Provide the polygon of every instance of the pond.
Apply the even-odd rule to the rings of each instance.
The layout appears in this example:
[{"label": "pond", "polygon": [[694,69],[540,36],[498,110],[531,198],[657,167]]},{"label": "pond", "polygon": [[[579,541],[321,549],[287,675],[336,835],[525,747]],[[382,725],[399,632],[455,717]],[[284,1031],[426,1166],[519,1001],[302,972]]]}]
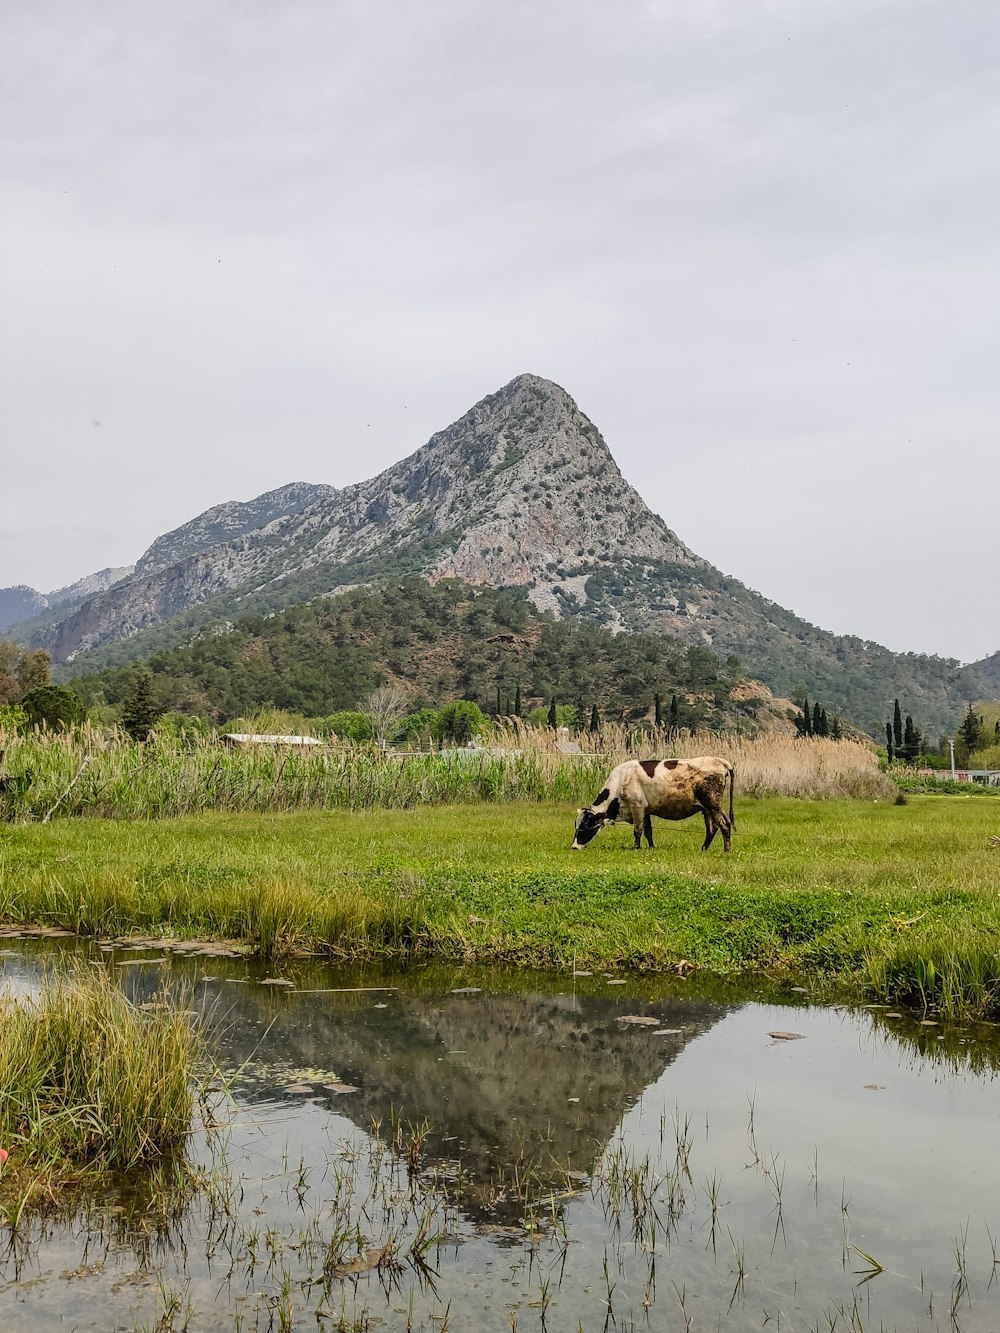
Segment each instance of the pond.
[{"label": "pond", "polygon": [[[938,1025],[882,1008],[846,1010],[813,1006],[801,991],[766,1001],[691,978],[473,973],[437,968],[397,974],[331,968],[312,959],[272,968],[206,953],[181,957],[123,946],[85,951],[92,964],[108,967],[139,1002],[173,989],[204,1018],[216,1070],[209,1117],[192,1144],[203,1185],[183,1206],[152,1205],[139,1182],[107,1199],[83,1201],[72,1216],[36,1219],[5,1238],[0,1291],[1,1326],[52,1329],[604,1330],[995,1330],[1000,1328],[1000,1174],[996,1150],[1000,1119],[997,1028]],[[54,957],[81,951],[55,941],[5,940],[2,981],[8,990],[31,992]]]}]

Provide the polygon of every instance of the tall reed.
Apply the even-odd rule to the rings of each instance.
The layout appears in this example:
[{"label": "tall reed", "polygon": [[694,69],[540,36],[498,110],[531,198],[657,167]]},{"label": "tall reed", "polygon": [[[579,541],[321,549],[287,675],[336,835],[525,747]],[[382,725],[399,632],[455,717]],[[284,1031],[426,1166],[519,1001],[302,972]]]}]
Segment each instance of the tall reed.
[{"label": "tall reed", "polygon": [[679,738],[612,727],[582,739],[580,755],[562,753],[553,734],[517,725],[501,727],[477,749],[382,753],[374,747],[331,744],[306,751],[268,746],[230,750],[214,739],[187,741],[153,739],[144,746],[85,727],[71,734],[0,737],[4,755],[2,776],[12,777],[11,789],[0,794],[0,820],[45,820],[70,817],[156,819],[208,811],[260,813],[315,809],[409,808],[426,804],[498,802],[529,800],[587,803],[596,795],[610,766],[630,757],[720,755],[735,763],[738,795],[774,795],[824,798],[893,799],[896,788],[879,770],[874,752],[860,742],[708,733],[682,734]]}]

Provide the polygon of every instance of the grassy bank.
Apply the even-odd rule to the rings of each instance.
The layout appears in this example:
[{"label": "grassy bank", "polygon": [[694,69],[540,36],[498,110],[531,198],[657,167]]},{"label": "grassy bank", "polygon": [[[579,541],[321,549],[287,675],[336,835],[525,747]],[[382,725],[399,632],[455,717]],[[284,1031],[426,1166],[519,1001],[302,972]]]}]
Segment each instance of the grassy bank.
[{"label": "grassy bank", "polygon": [[1000,1013],[1000,853],[988,843],[1000,827],[993,803],[934,796],[907,804],[746,799],[739,803],[733,853],[700,853],[702,821],[656,825],[657,849],[635,855],[628,826],[605,831],[584,853],[571,853],[572,812],[563,805],[456,806],[393,812],[196,817],[155,823],[78,821],[8,827],[0,839],[0,921],[51,925],[102,936],[136,933],[239,939],[264,956],[302,947],[342,957],[432,957],[561,967],[666,969],[685,961],[721,974],[760,972],[808,974],[831,992],[931,1005],[951,1013]]},{"label": "grassy bank", "polygon": [[136,1008],[102,972],[84,968],[67,977],[52,979],[37,997],[2,1002],[3,1039],[0,1046],[0,1143],[8,1156],[0,1171],[0,1208],[11,1223],[31,1204],[54,1200],[67,1185],[106,1184],[114,1174],[140,1166],[179,1167],[193,1115],[193,1081],[197,1040],[187,1016],[170,1007]]}]

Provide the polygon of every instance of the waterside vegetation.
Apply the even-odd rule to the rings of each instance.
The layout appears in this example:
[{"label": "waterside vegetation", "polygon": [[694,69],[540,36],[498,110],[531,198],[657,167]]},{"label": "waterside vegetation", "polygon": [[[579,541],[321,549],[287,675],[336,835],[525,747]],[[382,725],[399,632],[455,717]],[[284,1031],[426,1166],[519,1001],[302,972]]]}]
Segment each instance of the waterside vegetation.
[{"label": "waterside vegetation", "polygon": [[184,1148],[193,1123],[199,1037],[187,1014],[177,1005],[164,1002],[141,1007],[131,1002],[103,969],[82,967],[50,978],[36,997],[6,997],[0,1004],[4,1037],[0,1045],[0,1136],[5,1158],[0,1171],[0,1213],[11,1226],[26,1208],[53,1204],[67,1186],[107,1189],[118,1173],[153,1169],[157,1174],[159,1191],[178,1189],[188,1176]]}]

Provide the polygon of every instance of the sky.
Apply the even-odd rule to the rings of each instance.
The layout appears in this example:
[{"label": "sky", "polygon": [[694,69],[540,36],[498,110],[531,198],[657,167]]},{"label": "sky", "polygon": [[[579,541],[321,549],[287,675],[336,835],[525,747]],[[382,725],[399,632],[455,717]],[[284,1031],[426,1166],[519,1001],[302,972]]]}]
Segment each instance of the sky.
[{"label": "sky", "polygon": [[811,623],[906,650],[974,660],[1000,648],[996,592],[1000,418],[1000,8],[988,0],[576,0],[282,0],[0,0],[0,582],[50,590],[103,567],[132,563],[156,536],[215,504],[299,480],[343,486],[376,474],[523,370],[561,383],[600,429],[627,479],[692,549]]}]

